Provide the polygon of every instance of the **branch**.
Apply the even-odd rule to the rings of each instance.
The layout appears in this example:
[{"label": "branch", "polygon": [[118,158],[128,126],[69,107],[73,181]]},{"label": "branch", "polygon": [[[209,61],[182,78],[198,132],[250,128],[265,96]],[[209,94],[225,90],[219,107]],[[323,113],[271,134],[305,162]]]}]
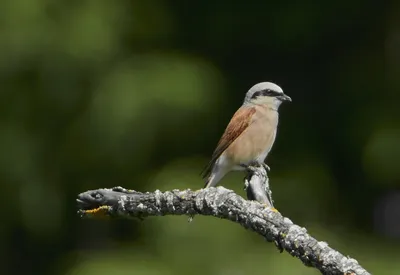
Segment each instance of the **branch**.
[{"label": "branch", "polygon": [[270,169],[265,163],[263,166],[256,167],[250,166],[248,168],[248,173],[245,179],[245,189],[247,196],[248,200],[254,200],[264,204],[269,207],[274,208],[272,196],[272,192],[269,186],[269,179],[267,173]]},{"label": "branch", "polygon": [[359,265],[356,260],[344,256],[330,247],[324,242],[319,242],[308,234],[306,229],[292,223],[289,219],[284,217],[278,212],[255,201],[247,201],[232,191],[222,187],[202,189],[197,191],[185,190],[175,190],[163,192],[159,191],[142,193],[118,187],[108,189],[101,189],[88,191],[80,194],[77,200],[80,210],[78,211],[82,217],[98,217],[104,215],[118,217],[131,217],[142,218],[148,216],[181,215],[187,215],[191,217],[198,215],[212,216],[229,220],[240,224],[245,228],[256,232],[270,242],[274,242],[281,251],[285,250],[290,254],[300,259],[306,266],[315,267],[323,274],[360,275],[370,275],[367,271]]}]

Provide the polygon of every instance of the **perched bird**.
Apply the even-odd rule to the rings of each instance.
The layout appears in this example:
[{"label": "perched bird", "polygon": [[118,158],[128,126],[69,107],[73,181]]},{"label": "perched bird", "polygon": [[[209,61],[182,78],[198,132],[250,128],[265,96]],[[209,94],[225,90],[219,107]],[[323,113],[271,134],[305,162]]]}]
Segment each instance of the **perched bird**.
[{"label": "perched bird", "polygon": [[229,172],[235,170],[246,170],[248,166],[257,166],[262,165],[269,170],[269,168],[264,162],[273,145],[276,135],[278,123],[278,109],[282,102],[287,101],[292,101],[290,97],[284,94],[282,89],[276,84],[269,82],[263,82],[255,85],[247,92],[243,103],[233,116],[219,142],[212,156],[211,160],[202,172],[202,177],[206,180],[205,187],[213,187]]}]

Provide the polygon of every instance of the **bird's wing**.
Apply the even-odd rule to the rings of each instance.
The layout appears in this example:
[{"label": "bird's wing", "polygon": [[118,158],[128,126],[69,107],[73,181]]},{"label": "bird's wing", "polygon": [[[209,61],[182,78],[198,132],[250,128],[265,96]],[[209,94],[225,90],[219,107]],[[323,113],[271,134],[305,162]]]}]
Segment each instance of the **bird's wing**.
[{"label": "bird's wing", "polygon": [[210,174],[213,166],[216,161],[220,156],[232,143],[232,142],[236,140],[250,124],[252,120],[252,117],[256,110],[254,107],[240,107],[236,112],[229,123],[224,133],[219,141],[210,161],[206,167],[203,170],[201,174],[203,179],[208,177]]}]

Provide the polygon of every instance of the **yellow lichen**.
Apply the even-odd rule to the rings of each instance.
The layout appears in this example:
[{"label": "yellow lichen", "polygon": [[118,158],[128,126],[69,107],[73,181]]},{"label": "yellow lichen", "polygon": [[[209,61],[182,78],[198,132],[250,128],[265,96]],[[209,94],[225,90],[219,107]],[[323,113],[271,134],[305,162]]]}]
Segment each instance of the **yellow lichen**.
[{"label": "yellow lichen", "polygon": [[280,213],[279,212],[276,208],[272,207],[271,206],[271,211],[276,213]]},{"label": "yellow lichen", "polygon": [[87,215],[99,217],[103,217],[107,216],[107,215],[111,209],[111,207],[109,206],[100,206],[100,207],[93,209],[88,210],[84,210],[84,213]]}]

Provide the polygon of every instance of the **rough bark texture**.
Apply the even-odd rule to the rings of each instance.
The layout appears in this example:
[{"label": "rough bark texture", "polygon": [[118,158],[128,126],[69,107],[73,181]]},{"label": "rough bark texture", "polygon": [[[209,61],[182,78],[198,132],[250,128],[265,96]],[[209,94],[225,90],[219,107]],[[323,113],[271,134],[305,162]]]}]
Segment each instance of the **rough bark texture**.
[{"label": "rough bark texture", "polygon": [[[306,266],[315,267],[323,274],[346,275],[365,275],[370,274],[358,264],[356,260],[345,256],[329,247],[327,243],[318,241],[309,235],[306,229],[294,224],[288,219],[272,208],[258,202],[246,200],[232,191],[222,187],[202,189],[197,191],[187,190],[175,190],[163,192],[159,191],[142,193],[118,187],[108,189],[101,189],[88,191],[80,194],[77,199],[79,210],[79,214],[83,217],[95,217],[101,215],[107,215],[119,217],[131,217],[142,218],[148,216],[181,215],[206,215],[226,219],[240,224],[245,228],[256,232],[264,237],[268,242],[274,242],[280,251],[286,250],[289,254],[300,259]],[[248,181],[246,188],[250,187],[254,177],[255,184],[260,188],[260,176],[265,176],[266,183],[264,187],[268,188],[268,182],[266,174],[254,173]],[[267,189],[269,199],[271,194]]]},{"label": "rough bark texture", "polygon": [[265,165],[261,167],[248,167],[249,172],[244,182],[245,186],[246,195],[249,200],[255,200],[270,207],[274,207],[273,205],[272,192],[269,186],[269,179],[267,174],[267,170],[269,170],[269,166]]}]

